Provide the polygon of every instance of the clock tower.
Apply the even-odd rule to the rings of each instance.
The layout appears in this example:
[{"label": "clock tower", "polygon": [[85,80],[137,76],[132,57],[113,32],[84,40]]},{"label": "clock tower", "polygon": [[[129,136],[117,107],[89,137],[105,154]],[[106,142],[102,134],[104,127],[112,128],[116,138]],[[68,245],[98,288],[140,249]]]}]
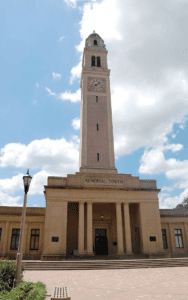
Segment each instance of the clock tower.
[{"label": "clock tower", "polygon": [[107,65],[107,52],[104,42],[100,36],[94,32],[86,39],[83,55],[81,82],[81,117],[80,140],[80,172],[99,173],[108,173],[117,174],[117,170],[114,163],[114,145],[113,138],[112,117],[111,104],[110,81],[110,71]]}]

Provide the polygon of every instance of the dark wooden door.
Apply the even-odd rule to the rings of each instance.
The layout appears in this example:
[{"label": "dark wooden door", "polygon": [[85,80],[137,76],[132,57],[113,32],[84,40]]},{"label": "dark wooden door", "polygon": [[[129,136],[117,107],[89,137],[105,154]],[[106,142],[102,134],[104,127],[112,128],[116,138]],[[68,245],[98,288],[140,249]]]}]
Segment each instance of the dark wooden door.
[{"label": "dark wooden door", "polygon": [[98,255],[108,255],[108,240],[106,234],[106,229],[96,229],[95,232],[95,254]]}]

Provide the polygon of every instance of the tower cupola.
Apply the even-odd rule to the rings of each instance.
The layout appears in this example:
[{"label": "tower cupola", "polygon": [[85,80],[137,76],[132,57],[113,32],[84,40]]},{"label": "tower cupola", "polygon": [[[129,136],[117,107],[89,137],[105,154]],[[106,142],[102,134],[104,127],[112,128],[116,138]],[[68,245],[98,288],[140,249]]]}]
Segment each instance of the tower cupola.
[{"label": "tower cupola", "polygon": [[88,48],[91,49],[97,49],[106,50],[106,45],[105,45],[103,40],[94,30],[93,33],[89,35],[90,36],[86,39],[85,44],[85,48],[88,49]]}]

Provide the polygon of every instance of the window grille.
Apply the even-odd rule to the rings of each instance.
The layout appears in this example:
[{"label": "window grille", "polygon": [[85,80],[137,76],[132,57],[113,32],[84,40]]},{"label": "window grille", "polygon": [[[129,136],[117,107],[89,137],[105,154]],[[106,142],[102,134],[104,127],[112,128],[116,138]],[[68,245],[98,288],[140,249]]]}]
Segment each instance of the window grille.
[{"label": "window grille", "polygon": [[99,124],[97,124],[97,131],[99,131]]},{"label": "window grille", "polygon": [[16,228],[12,229],[11,243],[10,250],[18,250],[19,240],[20,233],[20,229],[14,229]]},{"label": "window grille", "polygon": [[39,250],[39,239],[40,229],[31,229],[31,233],[30,246],[30,250]]},{"label": "window grille", "polygon": [[96,102],[98,102],[98,96],[96,96]]},{"label": "window grille", "polygon": [[99,153],[97,153],[97,161],[99,161]]},{"label": "window grille", "polygon": [[163,243],[163,247],[164,249],[168,249],[167,239],[166,230],[167,229],[162,229],[162,233]]},{"label": "window grille", "polygon": [[175,230],[175,234],[176,246],[178,248],[184,248],[183,244],[182,235],[182,230],[180,229],[173,229]]}]

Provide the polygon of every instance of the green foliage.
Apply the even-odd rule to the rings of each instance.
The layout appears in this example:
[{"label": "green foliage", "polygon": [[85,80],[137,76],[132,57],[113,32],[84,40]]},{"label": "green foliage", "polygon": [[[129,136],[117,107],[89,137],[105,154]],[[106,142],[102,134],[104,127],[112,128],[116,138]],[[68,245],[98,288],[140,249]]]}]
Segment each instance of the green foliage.
[{"label": "green foliage", "polygon": [[23,276],[24,267],[22,264],[21,269],[21,279],[17,286],[13,289],[13,284],[16,273],[16,262],[14,261],[8,261],[8,259],[5,259],[5,261],[0,260],[0,299],[3,300],[21,300],[25,299],[30,300],[36,299],[37,300],[42,300],[46,294],[46,289],[45,285],[40,282],[36,283],[28,282],[26,282],[22,280]]},{"label": "green foliage", "polygon": [[45,285],[40,282],[35,283],[31,282],[26,282],[22,280],[21,280],[16,287],[11,290],[10,292],[6,291],[5,292],[0,298],[2,300],[21,300],[25,299],[30,300],[36,299],[34,300],[42,300],[46,294],[46,289]]},{"label": "green foliage", "polygon": [[[13,286],[13,282],[15,277],[16,271],[16,262],[12,261],[10,261],[7,259],[5,259],[5,261],[0,260],[0,291],[10,291]],[[23,277],[23,273],[24,267],[22,264],[21,269],[21,280]]]}]

